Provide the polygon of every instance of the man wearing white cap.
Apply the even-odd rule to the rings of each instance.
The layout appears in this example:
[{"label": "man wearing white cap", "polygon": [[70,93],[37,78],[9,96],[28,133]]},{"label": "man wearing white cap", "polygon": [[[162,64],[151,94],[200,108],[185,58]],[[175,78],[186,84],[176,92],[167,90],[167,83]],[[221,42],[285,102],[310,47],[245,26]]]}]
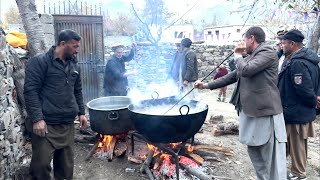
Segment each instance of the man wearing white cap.
[{"label": "man wearing white cap", "polygon": [[125,68],[125,62],[131,61],[134,57],[134,50],[136,47],[136,43],[132,43],[132,48],[129,54],[127,55],[123,55],[123,47],[125,47],[121,44],[115,44],[111,47],[114,52],[115,53],[111,56],[106,65],[104,79],[104,84],[103,89],[104,87],[105,96],[126,96],[127,94],[128,79],[127,78],[128,76],[138,74],[136,73],[138,72],[134,71],[127,72]]}]

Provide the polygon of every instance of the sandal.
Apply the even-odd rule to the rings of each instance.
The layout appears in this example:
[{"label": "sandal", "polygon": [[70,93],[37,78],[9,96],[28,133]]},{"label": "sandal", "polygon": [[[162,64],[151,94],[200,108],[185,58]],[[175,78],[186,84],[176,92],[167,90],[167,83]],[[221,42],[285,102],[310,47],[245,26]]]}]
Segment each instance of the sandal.
[{"label": "sandal", "polygon": [[300,177],[293,175],[295,174],[289,173],[288,172],[287,179],[288,180],[307,180],[307,178],[305,177]]}]

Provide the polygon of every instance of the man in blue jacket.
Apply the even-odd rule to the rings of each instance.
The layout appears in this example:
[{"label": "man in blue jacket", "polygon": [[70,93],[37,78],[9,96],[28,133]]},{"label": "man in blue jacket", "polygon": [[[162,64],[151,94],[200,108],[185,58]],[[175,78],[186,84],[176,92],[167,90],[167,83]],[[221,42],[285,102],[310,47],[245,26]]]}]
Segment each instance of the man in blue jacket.
[{"label": "man in blue jacket", "polygon": [[286,33],[282,38],[282,43],[284,54],[286,58],[279,75],[278,87],[280,91],[281,99],[284,112],[284,117],[286,125],[287,137],[287,148],[286,146],[287,155],[290,155],[292,160],[291,173],[288,174],[288,179],[306,179],[306,175],[307,147],[307,137],[314,137],[314,131],[313,122],[316,117],[317,93],[319,86],[319,78],[320,74],[318,65],[319,61],[319,57],[312,50],[303,47],[303,43],[302,42],[304,38],[303,34],[298,30],[293,29]]}]

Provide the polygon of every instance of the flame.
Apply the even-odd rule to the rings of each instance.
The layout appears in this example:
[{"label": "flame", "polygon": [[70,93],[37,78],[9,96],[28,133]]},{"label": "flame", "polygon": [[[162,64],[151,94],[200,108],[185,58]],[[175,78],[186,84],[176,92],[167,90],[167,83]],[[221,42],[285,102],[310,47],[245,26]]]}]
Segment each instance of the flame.
[{"label": "flame", "polygon": [[178,148],[176,147],[182,143],[171,143],[170,146],[175,149],[176,148]]},{"label": "flame", "polygon": [[159,149],[158,148],[150,144],[147,144],[148,148],[149,149],[153,151],[154,151],[153,157],[154,157],[161,152],[157,150]]},{"label": "flame", "polygon": [[102,140],[100,143],[99,141],[98,148],[103,148],[104,146],[106,150],[108,150],[110,146],[110,144],[113,138],[113,136],[107,135],[101,135],[100,133],[100,137]]},{"label": "flame", "polygon": [[166,160],[170,160],[171,155],[167,154],[162,154],[160,157],[161,159]]},{"label": "flame", "polygon": [[194,148],[194,146],[188,145],[187,150],[189,152],[193,152]]}]

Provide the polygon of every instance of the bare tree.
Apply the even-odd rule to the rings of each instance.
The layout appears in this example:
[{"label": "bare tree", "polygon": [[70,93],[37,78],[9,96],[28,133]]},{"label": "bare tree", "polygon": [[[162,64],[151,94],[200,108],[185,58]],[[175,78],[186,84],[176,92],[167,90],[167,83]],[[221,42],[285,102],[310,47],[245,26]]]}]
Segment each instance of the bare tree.
[{"label": "bare tree", "polygon": [[319,48],[320,30],[320,11],[319,13],[320,5],[320,0],[301,1],[291,0],[251,0],[252,5],[248,5],[248,1],[237,0],[240,5],[240,8],[234,12],[247,14],[245,22],[249,21],[255,23],[263,24],[270,27],[278,27],[283,29],[287,29],[291,26],[297,27],[304,26],[308,28],[308,38],[307,47],[318,53]]},{"label": "bare tree", "polygon": [[6,23],[11,24],[17,24],[21,22],[20,15],[18,10],[17,7],[11,5],[7,10],[6,8],[6,12],[4,14],[4,19]]},{"label": "bare tree", "polygon": [[137,32],[136,26],[136,22],[135,21],[132,17],[127,14],[123,13],[118,13],[117,16],[111,17],[108,15],[104,17],[105,21],[106,33],[109,35],[127,35],[131,36]]},{"label": "bare tree", "polygon": [[131,4],[132,10],[134,14],[134,15],[138,20],[140,23],[140,28],[142,31],[146,39],[153,44],[157,46],[158,42],[161,40],[162,32],[172,26],[179,21],[190,11],[197,5],[198,1],[195,4],[179,17],[176,19],[172,20],[175,14],[169,11],[165,4],[163,0],[145,0],[146,4],[144,9],[143,9],[142,13],[139,13],[132,3]]},{"label": "bare tree", "polygon": [[17,5],[20,13],[22,22],[28,38],[28,43],[29,51],[31,55],[32,56],[37,54],[46,52],[48,49],[45,41],[44,34],[39,18],[35,4],[35,0],[16,0]]}]

